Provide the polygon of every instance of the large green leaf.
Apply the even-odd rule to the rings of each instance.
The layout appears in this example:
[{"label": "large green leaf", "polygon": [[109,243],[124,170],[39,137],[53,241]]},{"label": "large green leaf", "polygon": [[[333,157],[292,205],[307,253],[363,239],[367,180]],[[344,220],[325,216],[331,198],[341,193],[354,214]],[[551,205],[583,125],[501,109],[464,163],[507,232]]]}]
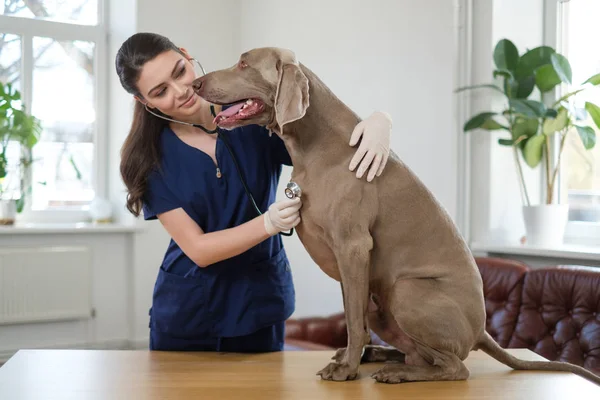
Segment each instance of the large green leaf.
[{"label": "large green leaf", "polygon": [[520,117],[522,118],[517,118],[513,126],[512,135],[513,140],[517,140],[519,138],[523,136],[530,137],[536,135],[538,131],[539,127],[539,120],[536,118],[524,118]]},{"label": "large green leaf", "polygon": [[528,76],[533,76],[536,69],[546,64],[551,64],[551,55],[556,52],[553,48],[546,46],[540,46],[525,53],[519,60],[516,71],[516,77],[521,78]]},{"label": "large green leaf", "polygon": [[600,128],[600,107],[590,102],[586,102],[585,104],[585,108],[591,117],[596,126]]},{"label": "large green leaf", "polygon": [[499,130],[501,129],[508,130],[508,128],[502,125],[496,121],[492,118],[491,118],[487,120],[486,120],[482,126],[480,127],[481,129],[490,130]]},{"label": "large green leaf", "polygon": [[[501,126],[493,120],[493,116],[497,115],[497,113],[491,112],[483,112],[476,115],[466,122],[463,128],[464,132],[479,128],[486,129],[501,129]],[[494,127],[494,124],[498,125],[500,127]]]},{"label": "large green leaf", "polygon": [[561,83],[561,79],[551,64],[546,64],[536,69],[535,74],[535,83],[538,88],[542,93],[547,92],[553,89],[557,85]]},{"label": "large green leaf", "polygon": [[543,154],[543,147],[545,143],[546,139],[546,135],[537,135],[532,137],[527,140],[523,149],[523,153],[524,159],[529,167],[534,168],[541,162]]},{"label": "large green leaf", "polygon": [[493,56],[495,64],[498,69],[515,70],[517,66],[519,60],[519,56],[518,51],[516,47],[510,40],[506,39],[501,39],[497,44],[495,48]]},{"label": "large green leaf", "polygon": [[526,99],[533,91],[535,87],[535,77],[532,75],[518,80],[518,88],[516,97],[520,99]]},{"label": "large green leaf", "polygon": [[517,80],[511,77],[504,80],[504,85],[503,83],[504,91],[505,95],[509,98],[517,98],[519,89],[519,84]]},{"label": "large green leaf", "polygon": [[532,100],[514,99],[510,99],[509,102],[510,107],[517,113],[529,117],[543,117],[546,112],[546,106],[542,103],[538,101]]},{"label": "large green leaf", "polygon": [[566,83],[571,84],[572,80],[572,70],[568,59],[564,56],[558,53],[553,53],[551,56],[551,62],[554,69],[562,81]]},{"label": "large green leaf", "polygon": [[569,121],[568,111],[565,107],[560,107],[556,118],[549,118],[545,120],[543,126],[542,130],[544,134],[549,135],[556,132],[564,129],[567,125]]},{"label": "large green leaf", "polygon": [[589,83],[595,86],[599,84],[600,84],[600,73],[595,75],[594,75],[586,80],[583,84]]},{"label": "large green leaf", "polygon": [[530,76],[519,79],[509,76],[504,81],[504,92],[508,98],[513,98],[526,99],[532,93],[535,86],[535,76]]},{"label": "large green leaf", "polygon": [[596,143],[596,135],[594,129],[588,126],[581,126],[575,125],[576,128],[584,146],[588,150],[592,149]]}]

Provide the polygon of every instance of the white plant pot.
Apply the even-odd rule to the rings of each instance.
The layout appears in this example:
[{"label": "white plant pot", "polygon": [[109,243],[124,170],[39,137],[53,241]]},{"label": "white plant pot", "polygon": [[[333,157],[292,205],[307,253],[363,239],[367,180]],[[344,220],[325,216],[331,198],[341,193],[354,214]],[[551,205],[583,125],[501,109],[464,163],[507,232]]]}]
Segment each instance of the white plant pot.
[{"label": "white plant pot", "polygon": [[0,225],[13,225],[15,222],[17,213],[16,200],[0,200]]},{"label": "white plant pot", "polygon": [[523,215],[526,232],[526,243],[529,245],[546,247],[559,245],[563,244],[564,235],[568,220],[569,204],[543,204],[532,206],[523,206]]},{"label": "white plant pot", "polygon": [[108,200],[98,197],[93,199],[90,205],[89,213],[91,218],[94,223],[108,223],[112,222],[112,204]]}]

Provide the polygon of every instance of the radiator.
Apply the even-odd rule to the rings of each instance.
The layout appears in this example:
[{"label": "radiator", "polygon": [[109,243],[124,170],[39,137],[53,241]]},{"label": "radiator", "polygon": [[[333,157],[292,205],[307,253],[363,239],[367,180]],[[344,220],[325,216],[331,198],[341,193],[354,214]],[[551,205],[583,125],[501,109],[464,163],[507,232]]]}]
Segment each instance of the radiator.
[{"label": "radiator", "polygon": [[70,320],[90,317],[92,308],[91,299],[91,282],[92,260],[90,248],[84,247],[34,247],[32,248],[10,248],[0,249],[0,325],[34,322]]}]

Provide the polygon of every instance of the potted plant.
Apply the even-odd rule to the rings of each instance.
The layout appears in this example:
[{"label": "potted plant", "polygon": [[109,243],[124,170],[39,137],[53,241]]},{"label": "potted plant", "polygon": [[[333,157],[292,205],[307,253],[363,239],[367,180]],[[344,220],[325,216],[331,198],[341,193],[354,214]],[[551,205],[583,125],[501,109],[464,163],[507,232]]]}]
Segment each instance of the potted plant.
[{"label": "potted plant", "polygon": [[[13,225],[17,214],[22,211],[27,191],[24,182],[25,172],[32,162],[31,155],[31,150],[38,141],[41,131],[40,121],[31,115],[27,114],[25,110],[21,105],[21,93],[10,84],[3,85],[0,81],[0,225]],[[18,198],[8,191],[11,182],[6,181],[9,170],[7,150],[11,142],[18,142],[25,151],[21,151],[21,157],[16,167],[20,172],[18,176],[20,191]]]},{"label": "potted plant", "polygon": [[[500,145],[511,147],[523,197],[523,213],[527,242],[535,245],[550,246],[562,243],[568,217],[568,204],[558,203],[555,195],[558,172],[567,135],[575,134],[579,136],[585,149],[589,150],[595,146],[596,136],[594,129],[585,123],[590,116],[595,125],[600,128],[600,107],[590,102],[585,102],[584,107],[577,107],[575,101],[580,93],[600,83],[600,74],[592,76],[582,84],[582,88],[566,94],[555,101],[555,89],[562,84],[571,84],[572,72],[569,60],[549,46],[541,46],[527,51],[520,56],[518,49],[510,40],[501,39],[494,48],[493,59],[496,68],[493,72],[494,83],[460,88],[456,91],[484,88],[496,91],[504,100],[503,110],[483,112],[472,117],[463,126],[464,133],[477,129],[508,132],[508,137],[497,140]],[[532,204],[524,177],[522,161],[530,168],[543,167],[545,183],[544,201],[540,204]]]}]

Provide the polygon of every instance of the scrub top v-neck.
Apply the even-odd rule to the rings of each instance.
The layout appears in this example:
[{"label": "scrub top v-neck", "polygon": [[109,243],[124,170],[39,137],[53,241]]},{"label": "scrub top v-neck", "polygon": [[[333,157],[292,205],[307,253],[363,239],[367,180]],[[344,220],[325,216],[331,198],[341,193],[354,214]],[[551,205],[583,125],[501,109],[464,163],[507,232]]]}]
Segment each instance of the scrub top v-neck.
[{"label": "scrub top v-neck", "polygon": [[[185,255],[176,243],[171,239],[160,267],[154,290],[152,307],[150,311],[150,326],[155,331],[175,335],[181,338],[226,337],[245,335],[287,319],[294,312],[295,296],[290,268],[280,235],[275,235],[238,256],[201,268]],[[276,198],[276,192],[283,165],[291,165],[291,160],[281,139],[275,135],[270,136],[264,127],[253,125],[228,131],[219,130],[215,152],[216,164],[210,155],[184,142],[167,125],[162,132],[160,138],[161,159],[160,168],[149,175],[143,210],[145,220],[155,220],[157,215],[180,207],[207,233],[235,227],[255,218],[257,214],[245,191],[232,158],[223,142],[224,137],[235,155],[240,169],[259,209],[264,213]]]}]

